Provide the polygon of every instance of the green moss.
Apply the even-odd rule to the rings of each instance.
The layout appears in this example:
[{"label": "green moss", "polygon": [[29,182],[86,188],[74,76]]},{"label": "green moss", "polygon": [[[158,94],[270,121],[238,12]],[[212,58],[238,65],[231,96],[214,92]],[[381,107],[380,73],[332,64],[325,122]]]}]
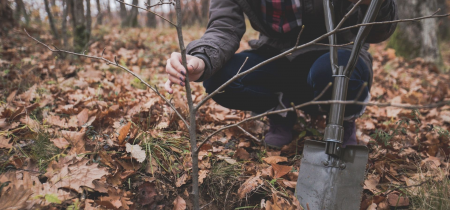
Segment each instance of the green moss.
[{"label": "green moss", "polygon": [[395,49],[396,51],[397,56],[401,56],[407,59],[411,59],[416,57],[419,56],[420,50],[420,48],[418,44],[409,42],[405,35],[400,32],[400,30],[396,30],[389,40],[388,43],[387,47]]}]

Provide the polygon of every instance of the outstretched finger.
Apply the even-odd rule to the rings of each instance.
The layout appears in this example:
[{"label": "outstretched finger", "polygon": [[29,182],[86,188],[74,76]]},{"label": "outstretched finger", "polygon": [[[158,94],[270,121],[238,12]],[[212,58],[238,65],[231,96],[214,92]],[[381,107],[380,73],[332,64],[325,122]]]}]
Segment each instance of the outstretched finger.
[{"label": "outstretched finger", "polygon": [[171,88],[172,84],[172,82],[168,79],[165,84],[164,86],[166,91],[171,94],[173,94],[173,89]]}]

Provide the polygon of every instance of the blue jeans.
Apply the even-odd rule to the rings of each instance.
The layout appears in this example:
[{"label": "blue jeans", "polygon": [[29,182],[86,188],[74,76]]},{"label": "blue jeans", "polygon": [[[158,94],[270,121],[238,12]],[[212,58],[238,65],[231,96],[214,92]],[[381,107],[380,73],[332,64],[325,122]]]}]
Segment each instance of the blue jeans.
[{"label": "blue jeans", "polygon": [[[226,89],[212,98],[219,104],[230,109],[246,110],[261,113],[277,106],[279,102],[277,93],[283,92],[283,99],[296,105],[310,101],[324,90],[328,83],[333,81],[329,52],[325,51],[316,51],[301,55],[291,61],[286,58],[282,58],[263,66],[256,70],[238,79],[225,88]],[[207,93],[211,93],[237,73],[247,57],[249,59],[240,72],[243,72],[273,56],[271,52],[266,52],[251,50],[236,54],[225,64],[223,68],[203,83]],[[363,60],[359,58],[355,69],[350,79],[347,97],[348,100],[354,100],[365,82],[369,82],[371,75],[371,70]],[[347,50],[338,50],[339,65],[345,66],[349,59],[351,52]],[[357,115],[362,111],[363,107],[358,105],[347,105],[345,116]],[[318,114],[318,106],[310,106],[302,109],[311,114]],[[358,100],[362,101],[368,97],[370,87],[366,87]],[[331,88],[330,88],[320,100],[331,100]],[[328,110],[328,106],[322,106],[323,109]]]}]

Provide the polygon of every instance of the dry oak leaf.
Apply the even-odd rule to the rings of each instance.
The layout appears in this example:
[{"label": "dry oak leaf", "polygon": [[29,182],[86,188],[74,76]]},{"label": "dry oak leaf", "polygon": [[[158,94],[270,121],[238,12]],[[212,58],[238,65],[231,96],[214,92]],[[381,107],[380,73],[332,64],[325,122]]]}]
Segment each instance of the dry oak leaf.
[{"label": "dry oak leaf", "polygon": [[80,127],[86,123],[88,122],[89,117],[88,113],[89,111],[88,109],[84,109],[77,115],[78,125]]},{"label": "dry oak leaf", "polygon": [[399,196],[399,193],[397,192],[393,192],[395,193],[390,193],[387,197],[387,199],[389,206],[396,207],[404,207],[409,206],[409,198],[405,196]]},{"label": "dry oak leaf", "polygon": [[33,193],[34,192],[30,189],[26,189],[23,185],[17,188],[14,184],[14,186],[7,190],[3,193],[0,193],[4,195],[0,197],[0,209],[3,210],[14,210],[25,209],[27,205],[27,201],[29,198]]},{"label": "dry oak leaf", "polygon": [[137,160],[137,161],[141,163],[145,160],[146,156],[146,154],[144,150],[138,145],[132,145],[128,143],[126,143],[126,151],[129,153],[131,153],[131,156]]},{"label": "dry oak leaf", "polygon": [[85,132],[85,128],[84,128],[78,132],[74,131],[62,131],[62,136],[70,143],[72,147],[71,152],[78,154],[85,152],[85,142],[84,138]]},{"label": "dry oak leaf", "polygon": [[4,137],[5,136],[0,136],[0,148],[2,148],[11,149],[13,144],[11,141],[11,143],[7,143],[10,141],[10,137],[9,139]]},{"label": "dry oak leaf", "polygon": [[237,158],[242,160],[246,160],[250,159],[250,154],[243,148],[239,148],[238,150],[237,148],[235,155],[234,153],[234,157],[238,157]]},{"label": "dry oak leaf", "polygon": [[85,164],[90,161],[87,159],[81,159],[83,160],[73,163],[75,164],[66,165],[57,173],[50,179],[50,183],[60,188],[60,187],[74,190],[80,193],[82,192],[81,186],[85,186],[94,189],[95,187],[93,181],[102,177],[108,174],[108,171],[104,168],[98,168],[98,164],[96,163],[89,165]]},{"label": "dry oak leaf", "polygon": [[263,184],[263,180],[261,178],[261,173],[259,172],[254,176],[253,176],[248,179],[242,184],[238,190],[238,195],[240,199],[243,199],[246,195],[254,190],[259,186]]},{"label": "dry oak leaf", "polygon": [[276,179],[281,177],[285,175],[291,171],[292,170],[292,166],[287,166],[275,164],[272,164],[272,166],[274,173],[274,178]]},{"label": "dry oak leaf", "polygon": [[176,187],[179,187],[185,184],[186,184],[187,177],[188,177],[186,173],[184,174],[176,180],[176,184],[175,182]]},{"label": "dry oak leaf", "polygon": [[63,128],[69,128],[69,126],[66,120],[64,119],[62,119],[58,116],[47,116],[49,117],[45,118],[46,123]]},{"label": "dry oak leaf", "polygon": [[69,143],[66,139],[62,138],[55,138],[57,139],[52,139],[49,141],[53,142],[55,146],[61,149],[62,149],[66,148],[69,144]]},{"label": "dry oak leaf", "polygon": [[129,131],[131,126],[131,122],[128,122],[126,125],[121,128],[119,132],[118,141],[119,145],[123,145],[123,143]]},{"label": "dry oak leaf", "polygon": [[173,210],[185,210],[186,208],[186,202],[182,197],[178,196],[177,197],[174,201],[173,203],[174,205]]},{"label": "dry oak leaf", "polygon": [[206,178],[207,174],[209,171],[207,170],[199,170],[199,176],[198,178],[199,184],[202,184],[204,179]]},{"label": "dry oak leaf", "polygon": [[378,175],[373,174],[369,174],[367,178],[364,183],[364,189],[370,190],[372,193],[376,193],[380,191],[377,189],[377,185],[378,185],[380,180],[380,176]]},{"label": "dry oak leaf", "polygon": [[287,160],[287,157],[277,156],[270,156],[272,157],[263,158],[263,162],[264,161],[269,164],[276,164],[280,162],[287,162],[288,158]]}]

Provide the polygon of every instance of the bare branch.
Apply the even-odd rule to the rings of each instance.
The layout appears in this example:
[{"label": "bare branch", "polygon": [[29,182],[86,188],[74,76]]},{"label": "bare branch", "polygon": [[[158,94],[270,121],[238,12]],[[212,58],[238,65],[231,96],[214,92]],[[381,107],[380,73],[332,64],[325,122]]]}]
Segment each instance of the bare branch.
[{"label": "bare branch", "polygon": [[352,45],[354,44],[354,42],[350,42],[346,44],[336,45],[334,45],[322,43],[314,43],[314,45],[322,46],[333,47],[342,47]]},{"label": "bare branch", "polygon": [[231,128],[236,127],[248,121],[258,119],[265,116],[282,113],[295,110],[304,107],[312,105],[337,104],[343,104],[347,105],[352,104],[367,106],[390,107],[394,107],[406,109],[431,109],[441,107],[446,105],[450,105],[450,100],[441,102],[424,105],[420,105],[398,104],[390,103],[368,102],[361,102],[353,100],[347,101],[343,101],[329,100],[327,101],[312,101],[308,102],[295,106],[295,108],[289,108],[263,113],[259,115],[251,117],[237,123],[231,125],[225,126],[214,132],[207,137],[199,144],[199,148],[208,141],[215,135],[224,130]]},{"label": "bare branch", "polygon": [[169,23],[173,26],[177,27],[177,24],[176,24],[171,21],[167,19],[161,15],[150,10],[142,7],[140,7],[136,5],[130,4],[123,1],[117,0],[116,1],[118,2],[134,7],[144,10],[153,14],[161,18]]},{"label": "bare branch", "polygon": [[375,22],[363,24],[359,24],[351,26],[346,27],[341,29],[336,30],[336,32],[340,32],[342,31],[360,27],[363,26],[375,25],[386,24],[398,23],[405,22],[419,21],[420,20],[432,18],[436,18],[449,17],[450,15],[450,13],[445,14],[441,15],[436,15],[436,14],[439,10],[438,11],[432,14],[432,15],[415,18],[390,21]]},{"label": "bare branch", "polygon": [[159,2],[153,5],[151,5],[145,2],[144,4],[148,10],[149,9],[153,7],[160,6],[161,6],[165,4],[171,5],[175,5],[175,2],[171,0],[167,1],[168,2],[164,2],[161,0]]},{"label": "bare branch", "polygon": [[245,134],[253,139],[258,142],[260,142],[262,141],[258,139],[258,138],[251,134],[243,128],[241,126],[237,126],[241,131],[245,133]]},{"label": "bare branch", "polygon": [[[284,52],[266,60],[251,68],[246,71],[236,75],[222,85],[210,94],[197,104],[196,108],[197,110],[208,100],[212,98],[212,97],[220,92],[227,86],[233,82],[237,79],[254,71],[260,67],[279,59],[288,55],[295,51],[299,50],[312,45],[318,44],[317,42],[331,35],[341,31],[359,27],[364,26],[374,25],[381,24],[388,24],[393,23],[404,22],[415,21],[429,18],[433,18],[446,17],[450,16],[450,13],[445,15],[432,15],[418,18],[393,21],[374,22],[365,24],[360,24],[340,29],[345,19],[344,17],[335,29],[309,42],[299,46],[291,48],[291,49]],[[355,8],[361,0],[360,1],[346,14],[350,14]],[[322,43],[318,45],[323,45]]]},{"label": "bare branch", "polygon": [[296,41],[295,47],[297,47],[299,43],[300,39],[301,36],[304,30],[305,26],[306,25],[302,25],[301,31],[300,31]]},{"label": "bare branch", "polygon": [[238,75],[240,72],[243,68],[248,60],[248,57],[246,57],[246,58],[242,65],[237,73]]},{"label": "bare branch", "polygon": [[346,13],[346,14],[335,28],[336,29],[337,29],[341,28],[344,23],[356,9],[361,4],[363,0],[360,0],[356,3],[355,4],[350,11]]},{"label": "bare branch", "polygon": [[146,82],[139,76],[138,75],[127,68],[121,65],[117,62],[116,56],[114,56],[114,62],[107,59],[103,57],[103,53],[102,52],[102,57],[93,56],[77,53],[72,52],[58,49],[59,48],[52,49],[52,48],[33,37],[24,29],[24,30],[28,37],[29,37],[38,43],[42,45],[52,52],[57,52],[75,55],[78,56],[85,57],[93,59],[105,61],[107,65],[112,65],[120,68],[126,71],[131,74],[152,90],[168,104],[174,111],[183,122],[189,130],[189,125],[186,121],[184,117],[179,113],[172,103],[169,102],[157,89]]}]

